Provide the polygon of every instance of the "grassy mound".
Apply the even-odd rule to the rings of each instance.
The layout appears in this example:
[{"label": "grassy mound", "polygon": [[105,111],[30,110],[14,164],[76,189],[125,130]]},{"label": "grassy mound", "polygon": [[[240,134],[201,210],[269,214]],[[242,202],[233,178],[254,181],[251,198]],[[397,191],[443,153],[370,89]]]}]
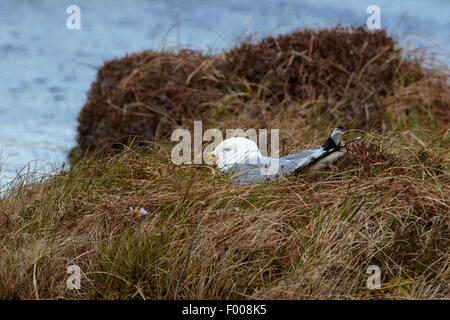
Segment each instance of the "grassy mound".
[{"label": "grassy mound", "polygon": [[[145,150],[129,150],[114,157],[97,157],[78,162],[69,172],[60,172],[47,181],[16,185],[0,203],[0,256],[0,298],[165,299],[279,299],[353,298],[422,299],[448,298],[450,184],[448,152],[437,148],[427,149],[401,143],[395,135],[382,137],[370,135],[361,143],[353,146],[341,163],[321,172],[304,173],[278,184],[236,186],[225,176],[212,176],[208,166],[176,166],[171,163],[167,146],[156,144]],[[66,290],[66,266],[77,264],[82,270],[81,290],[74,291]],[[378,265],[381,269],[381,290],[369,290],[366,286],[368,265]],[[130,212],[129,206],[146,208],[149,214],[137,217]]]},{"label": "grassy mound", "polygon": [[[327,30],[307,30],[255,42],[251,39],[220,55],[211,57],[192,51],[174,53],[146,51],[108,62],[99,71],[79,118],[80,161],[73,161],[68,171],[59,170],[47,179],[37,180],[34,175],[19,177],[0,201],[0,299],[66,298],[97,299],[378,299],[444,299],[449,297],[450,187],[449,87],[446,83],[446,70],[424,68],[422,59],[404,56],[393,40],[383,32],[336,28]],[[193,120],[204,120],[205,127],[232,128],[279,128],[282,135],[282,155],[321,145],[331,129],[338,124],[355,129],[345,132],[344,141],[363,133],[364,139],[351,145],[340,161],[319,171],[302,173],[275,184],[235,185],[224,175],[213,175],[207,165],[174,165],[170,158],[172,144],[163,137],[179,126],[190,127]],[[66,289],[67,267],[74,264],[82,268],[81,289],[73,291]],[[366,284],[370,264],[381,268],[381,289],[369,290]],[[145,209],[149,214],[137,217],[130,210],[130,206]],[[88,148],[107,152],[88,153]]]},{"label": "grassy mound", "polygon": [[[88,149],[95,150],[106,145],[117,148],[133,139],[141,145],[167,134],[176,127],[191,127],[193,120],[203,120],[207,126],[221,128],[284,128],[286,135],[312,134],[301,129],[311,124],[338,123],[350,128],[368,129],[372,128],[395,129],[401,124],[415,125],[423,119],[427,122],[432,121],[439,130],[449,119],[449,108],[448,89],[445,85],[445,73],[422,68],[419,59],[402,57],[402,50],[396,48],[396,42],[383,31],[371,32],[361,27],[352,29],[341,28],[297,31],[290,34],[267,38],[257,42],[249,39],[235,48],[216,56],[210,57],[195,51],[182,51],[178,53],[146,51],[107,62],[101,67],[88,95],[88,99],[78,118],[79,152],[83,155]],[[290,120],[289,128],[283,125]]]}]

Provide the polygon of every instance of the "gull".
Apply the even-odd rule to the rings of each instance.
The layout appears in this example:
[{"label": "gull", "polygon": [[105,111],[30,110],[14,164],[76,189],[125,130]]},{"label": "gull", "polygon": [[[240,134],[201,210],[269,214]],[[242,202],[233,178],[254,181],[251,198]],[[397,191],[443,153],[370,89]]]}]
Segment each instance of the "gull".
[{"label": "gull", "polygon": [[307,169],[317,170],[329,163],[333,163],[342,157],[344,154],[341,149],[353,141],[361,139],[360,137],[351,140],[341,145],[344,128],[340,126],[335,128],[323,145],[319,149],[307,150],[280,158],[272,158],[263,156],[255,142],[249,139],[237,137],[226,139],[217,146],[210,155],[220,171],[230,173],[233,180],[240,183],[261,183],[270,182],[276,180],[281,176],[287,176],[292,174],[296,174]]}]

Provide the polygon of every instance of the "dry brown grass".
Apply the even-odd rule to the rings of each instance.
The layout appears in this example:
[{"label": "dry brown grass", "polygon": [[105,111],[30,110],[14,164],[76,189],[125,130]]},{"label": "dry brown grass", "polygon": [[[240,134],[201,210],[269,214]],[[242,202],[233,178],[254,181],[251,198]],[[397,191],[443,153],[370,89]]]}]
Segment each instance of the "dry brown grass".
[{"label": "dry brown grass", "polygon": [[[225,176],[214,177],[207,166],[176,166],[171,164],[167,145],[153,144],[150,149],[125,152],[112,158],[106,157],[93,158],[79,162],[68,172],[61,172],[43,182],[17,185],[0,204],[0,297],[24,299],[44,298],[157,299],[280,299],[340,299],[373,298],[424,299],[449,298],[449,209],[448,138],[438,137],[435,142],[447,147],[444,152],[438,147],[425,150],[412,144],[400,143],[397,136],[381,138],[370,134],[362,143],[353,146],[341,163],[318,173],[306,173],[277,184],[236,186]],[[66,267],[72,264],[80,265],[83,274],[81,291],[75,292],[66,289]],[[382,269],[382,290],[371,291],[365,287],[366,269],[372,263]],[[145,207],[149,215],[135,218],[129,212],[129,206]],[[291,149],[302,149],[301,145],[293,144]]]},{"label": "dry brown grass", "polygon": [[281,128],[287,135],[299,137],[313,132],[305,132],[305,128],[322,129],[337,124],[364,130],[378,128],[387,131],[407,126],[414,127],[423,122],[432,123],[437,130],[445,130],[450,118],[449,89],[445,82],[449,72],[445,68],[427,69],[421,66],[423,59],[407,56],[394,40],[383,31],[371,32],[362,27],[350,29],[337,27],[332,29],[302,30],[279,36],[266,38],[259,41],[246,40],[237,47],[216,56],[203,56],[200,52],[184,50],[177,53],[145,51],[107,62],[99,69],[96,81],[92,84],[87,101],[78,118],[79,152],[84,155],[88,149],[95,150],[107,145],[120,149],[132,139],[143,145],[152,140],[163,137],[176,127],[192,127],[193,120],[203,120],[205,126],[219,128]]},{"label": "dry brown grass", "polygon": [[[96,149],[108,143],[106,150],[120,146],[122,153],[95,155],[73,163],[68,171],[61,170],[44,180],[38,180],[32,175],[20,176],[0,201],[0,298],[7,299],[175,299],[445,299],[449,297],[449,221],[450,205],[448,89],[444,77],[446,70],[424,70],[417,60],[403,60],[387,35],[356,30],[354,34],[336,30],[313,31],[267,39],[258,44],[245,43],[220,57],[203,57],[197,53],[183,52],[177,54],[144,52],[108,63],[101,69],[80,117],[81,153],[85,153],[88,145]],[[170,160],[171,145],[165,138],[130,149],[128,133],[148,141],[179,125],[187,125],[194,119],[208,119],[208,126],[223,128],[279,128],[288,137],[283,143],[283,153],[289,153],[320,145],[334,125],[341,123],[350,129],[344,139],[364,133],[365,139],[353,144],[339,162],[318,172],[305,172],[276,184],[238,186],[229,181],[227,176],[214,176],[206,165],[174,165]],[[77,264],[82,270],[81,291],[66,290],[67,266]],[[368,265],[378,265],[382,272],[382,289],[369,291],[366,286]],[[147,209],[148,215],[135,218],[129,211],[130,206]],[[379,41],[387,44],[389,54],[385,57],[377,50]],[[359,53],[353,62],[345,54],[350,47]],[[340,40],[349,38],[355,46],[339,46]],[[291,44],[296,54],[278,54],[291,50]],[[305,71],[295,78],[295,69]],[[223,69],[216,69],[215,64],[221,62]]]}]

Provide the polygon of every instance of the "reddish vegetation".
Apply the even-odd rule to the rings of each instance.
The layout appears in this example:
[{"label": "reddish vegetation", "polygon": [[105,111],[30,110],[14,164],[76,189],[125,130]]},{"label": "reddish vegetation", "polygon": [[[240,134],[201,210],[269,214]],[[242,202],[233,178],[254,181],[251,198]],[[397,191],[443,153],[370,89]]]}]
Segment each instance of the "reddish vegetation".
[{"label": "reddish vegetation", "polygon": [[[450,205],[449,91],[444,78],[445,68],[426,69],[420,66],[421,61],[404,57],[384,32],[368,32],[361,29],[306,30],[253,43],[249,40],[222,55],[207,57],[191,50],[175,53],[146,51],[108,62],[100,69],[79,118],[79,141],[81,153],[104,146],[119,147],[133,138],[141,142],[165,136],[176,126],[190,126],[192,120],[204,120],[204,127],[231,128],[280,128],[283,155],[323,144],[325,135],[338,123],[348,128],[344,141],[357,134],[365,138],[349,145],[344,156],[336,163],[317,171],[304,171],[275,183],[240,185],[231,182],[228,174],[212,174],[209,165],[175,165],[171,160],[168,138],[116,154],[102,154],[73,162],[68,170],[60,170],[47,179],[32,174],[17,177],[0,201],[0,299],[372,299],[449,299]],[[67,267],[74,264],[82,269],[81,290],[67,290]],[[372,264],[381,268],[381,289],[374,290],[367,288],[367,268]],[[149,213],[138,217],[130,208],[144,208]]]},{"label": "reddish vegetation", "polygon": [[[406,118],[410,112],[420,111],[430,115],[433,111],[442,118],[448,117],[446,93],[443,80],[434,81],[439,77],[425,72],[418,61],[402,58],[400,50],[395,48],[396,42],[383,31],[371,32],[361,27],[349,30],[341,28],[297,31],[287,35],[266,38],[257,43],[249,39],[235,48],[216,56],[204,56],[200,52],[184,50],[177,53],[145,51],[107,62],[98,71],[97,80],[93,83],[88,95],[88,99],[78,118],[78,126],[80,153],[110,145],[128,144],[133,137],[138,142],[153,140],[169,133],[171,129],[181,125],[189,126],[193,120],[206,120],[218,127],[224,126],[229,118],[239,112],[239,125],[250,127],[269,126],[274,115],[283,116],[284,112],[292,112],[284,116],[311,122],[324,112],[326,119],[335,118],[342,123],[351,123],[353,127],[364,129],[382,125],[385,112],[398,119]],[[422,95],[424,90],[433,90],[432,94]]]}]

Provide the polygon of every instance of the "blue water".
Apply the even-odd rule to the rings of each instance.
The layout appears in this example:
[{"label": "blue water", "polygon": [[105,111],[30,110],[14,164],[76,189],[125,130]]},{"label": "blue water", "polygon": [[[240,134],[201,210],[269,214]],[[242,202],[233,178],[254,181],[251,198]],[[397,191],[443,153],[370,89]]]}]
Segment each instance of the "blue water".
[{"label": "blue water", "polygon": [[[185,1],[163,0],[92,1],[84,0],[1,0],[0,8],[0,185],[12,177],[31,161],[40,160],[32,165],[41,172],[62,164],[68,152],[75,144],[76,132],[76,118],[86,98],[86,93],[95,77],[96,69],[106,60],[139,50],[188,47],[214,53],[234,45],[247,35],[256,33],[260,36],[286,32],[301,27],[326,27],[340,23],[344,25],[365,24],[367,18],[366,7],[376,3],[381,9],[382,27],[390,32],[396,32],[402,36],[402,43],[416,48],[431,47],[440,53],[443,60],[449,64],[450,0],[438,0],[369,1],[361,0],[320,1],[312,0],[260,0],[256,1],[218,0],[195,0]],[[81,30],[69,30],[66,26],[66,8],[73,3],[81,8]]]}]

